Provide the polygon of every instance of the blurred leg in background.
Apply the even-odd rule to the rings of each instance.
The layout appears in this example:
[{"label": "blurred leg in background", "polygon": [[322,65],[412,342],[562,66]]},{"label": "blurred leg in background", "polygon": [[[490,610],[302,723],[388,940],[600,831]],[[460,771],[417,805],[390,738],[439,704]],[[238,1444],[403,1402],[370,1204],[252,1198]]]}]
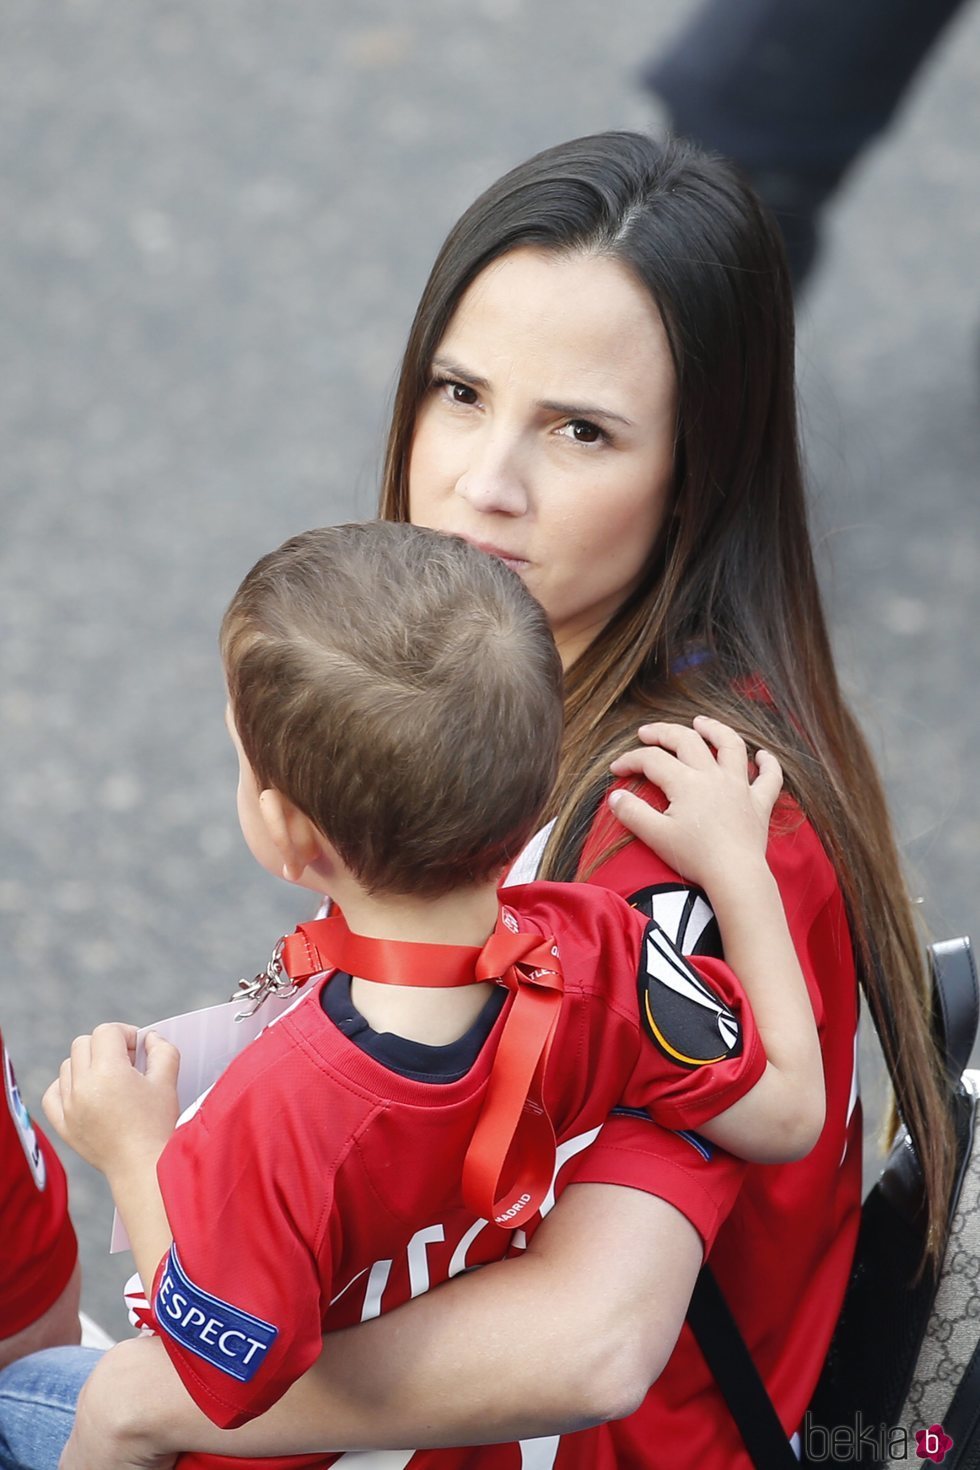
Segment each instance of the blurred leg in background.
[{"label": "blurred leg in background", "polygon": [[963,0],[735,0],[706,0],[667,50],[644,70],[642,82],[667,105],[672,130],[734,160],[744,169],[782,228],[795,288],[800,290],[819,251],[820,212],[859,153],[889,122],[916,71]]},{"label": "blurred leg in background", "polygon": [[51,1348],[19,1359],[0,1372],[0,1470],[56,1470],[73,1425],[78,1397],[85,1382],[101,1355],[101,1351],[79,1346]]}]

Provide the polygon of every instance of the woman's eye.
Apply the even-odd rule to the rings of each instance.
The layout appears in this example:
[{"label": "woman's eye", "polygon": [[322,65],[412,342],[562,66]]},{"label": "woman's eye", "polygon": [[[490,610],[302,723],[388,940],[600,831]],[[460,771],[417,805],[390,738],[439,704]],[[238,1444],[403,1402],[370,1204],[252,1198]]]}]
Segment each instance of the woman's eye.
[{"label": "woman's eye", "polygon": [[590,444],[604,441],[607,437],[604,431],[597,425],[590,421],[582,419],[575,419],[567,422],[559,432],[581,444]]},{"label": "woman's eye", "polygon": [[463,382],[443,378],[435,380],[434,387],[445,395],[451,402],[467,406],[475,404],[478,400],[476,390]]}]

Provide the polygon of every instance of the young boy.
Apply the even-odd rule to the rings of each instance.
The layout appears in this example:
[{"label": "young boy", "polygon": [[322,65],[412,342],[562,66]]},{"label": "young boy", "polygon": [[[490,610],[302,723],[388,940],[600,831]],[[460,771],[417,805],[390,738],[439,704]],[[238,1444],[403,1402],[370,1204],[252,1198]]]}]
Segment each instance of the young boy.
[{"label": "young boy", "polygon": [[[769,814],[782,782],[776,762],[764,756],[750,785],[743,748],[716,722],[701,722],[696,747],[666,726],[663,838],[673,866],[707,890],[770,1047],[764,1056],[750,1011],[721,962],[683,960],[659,930],[610,893],[583,885],[533,884],[496,893],[501,876],[536,826],[554,780],[562,729],[561,670],[544,615],[507,567],[458,540],[402,524],[378,523],[308,532],[263,559],[240,586],[221,627],[230,732],[239,756],[238,814],[249,849],[268,870],[330,899],[340,911],[285,941],[286,968],[306,983],[297,1003],[237,1059],[174,1136],[176,1053],[164,1043],[149,1044],[146,1076],[132,1070],[128,1029],[105,1026],[78,1042],[45,1104],[59,1133],[106,1174],[152,1300],[154,1324],[189,1394],[217,1426],[236,1427],[271,1406],[319,1354],[323,1334],[386,1311],[451,1276],[519,1249],[554,1201],[559,1166],[593,1140],[614,1104],[647,1109],[670,1128],[692,1128],[737,1153],[774,1161],[807,1151],[820,1129],[822,1082],[813,1018],[764,853]],[[494,1465],[521,1464],[517,1446],[494,1446]],[[325,1455],[255,1464],[335,1463]],[[182,1465],[216,1465],[214,1457],[192,1455]],[[449,1451],[432,1451],[432,1463],[455,1464]]]}]

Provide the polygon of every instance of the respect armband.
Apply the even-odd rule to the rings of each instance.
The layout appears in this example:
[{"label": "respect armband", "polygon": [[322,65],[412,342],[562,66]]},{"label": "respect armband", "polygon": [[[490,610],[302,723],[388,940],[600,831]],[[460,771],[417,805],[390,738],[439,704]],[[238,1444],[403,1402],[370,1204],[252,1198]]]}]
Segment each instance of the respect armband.
[{"label": "respect armband", "polygon": [[258,1370],[278,1335],[278,1328],[204,1291],[193,1283],[181,1266],[176,1249],[172,1246],[163,1266],[153,1304],[155,1319],[160,1328],[184,1348],[240,1382],[249,1382]]}]

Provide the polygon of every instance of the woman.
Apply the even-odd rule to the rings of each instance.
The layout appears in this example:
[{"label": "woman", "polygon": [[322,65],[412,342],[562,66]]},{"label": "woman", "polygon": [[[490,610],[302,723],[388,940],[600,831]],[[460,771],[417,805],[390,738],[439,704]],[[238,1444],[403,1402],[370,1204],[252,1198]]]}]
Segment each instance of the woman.
[{"label": "woman", "polygon": [[[680,145],[615,132],[562,145],[527,162],[494,185],[464,214],[438,257],[412,329],[399,384],[385,472],[382,513],[462,535],[512,564],[546,608],[567,668],[567,739],[540,874],[605,883],[646,906],[688,946],[711,947],[711,911],[623,828],[643,833],[648,807],[627,791],[609,806],[612,760],[621,787],[643,773],[656,785],[657,747],[627,755],[639,723],[713,713],[780,758],[793,797],[773,829],[769,854],[810,986],[825,1059],[828,1108],[824,1136],[807,1160],[777,1168],[745,1167],[638,1118],[612,1118],[595,1145],[563,1171],[564,1194],[519,1259],[490,1266],[328,1342],[321,1362],[267,1417],[219,1441],[174,1388],[159,1342],[126,1344],[98,1369],[85,1396],[68,1465],[167,1463],[165,1449],[234,1446],[238,1454],[336,1447],[467,1444],[538,1436],[521,1451],[490,1450],[444,1463],[737,1467],[748,1463],[726,1409],[685,1329],[673,1350],[704,1251],[715,1243],[711,1261],[790,1435],[799,1427],[828,1343],[849,1270],[860,1197],[860,1114],[853,1082],[858,966],[901,1085],[901,1109],[923,1146],[932,1221],[937,1221],[949,1183],[949,1150],[923,1007],[918,947],[878,778],[837,685],[813,567],[796,439],[791,299],[780,244],[752,196],[727,166]],[[561,1431],[628,1415],[580,1438]]]}]

